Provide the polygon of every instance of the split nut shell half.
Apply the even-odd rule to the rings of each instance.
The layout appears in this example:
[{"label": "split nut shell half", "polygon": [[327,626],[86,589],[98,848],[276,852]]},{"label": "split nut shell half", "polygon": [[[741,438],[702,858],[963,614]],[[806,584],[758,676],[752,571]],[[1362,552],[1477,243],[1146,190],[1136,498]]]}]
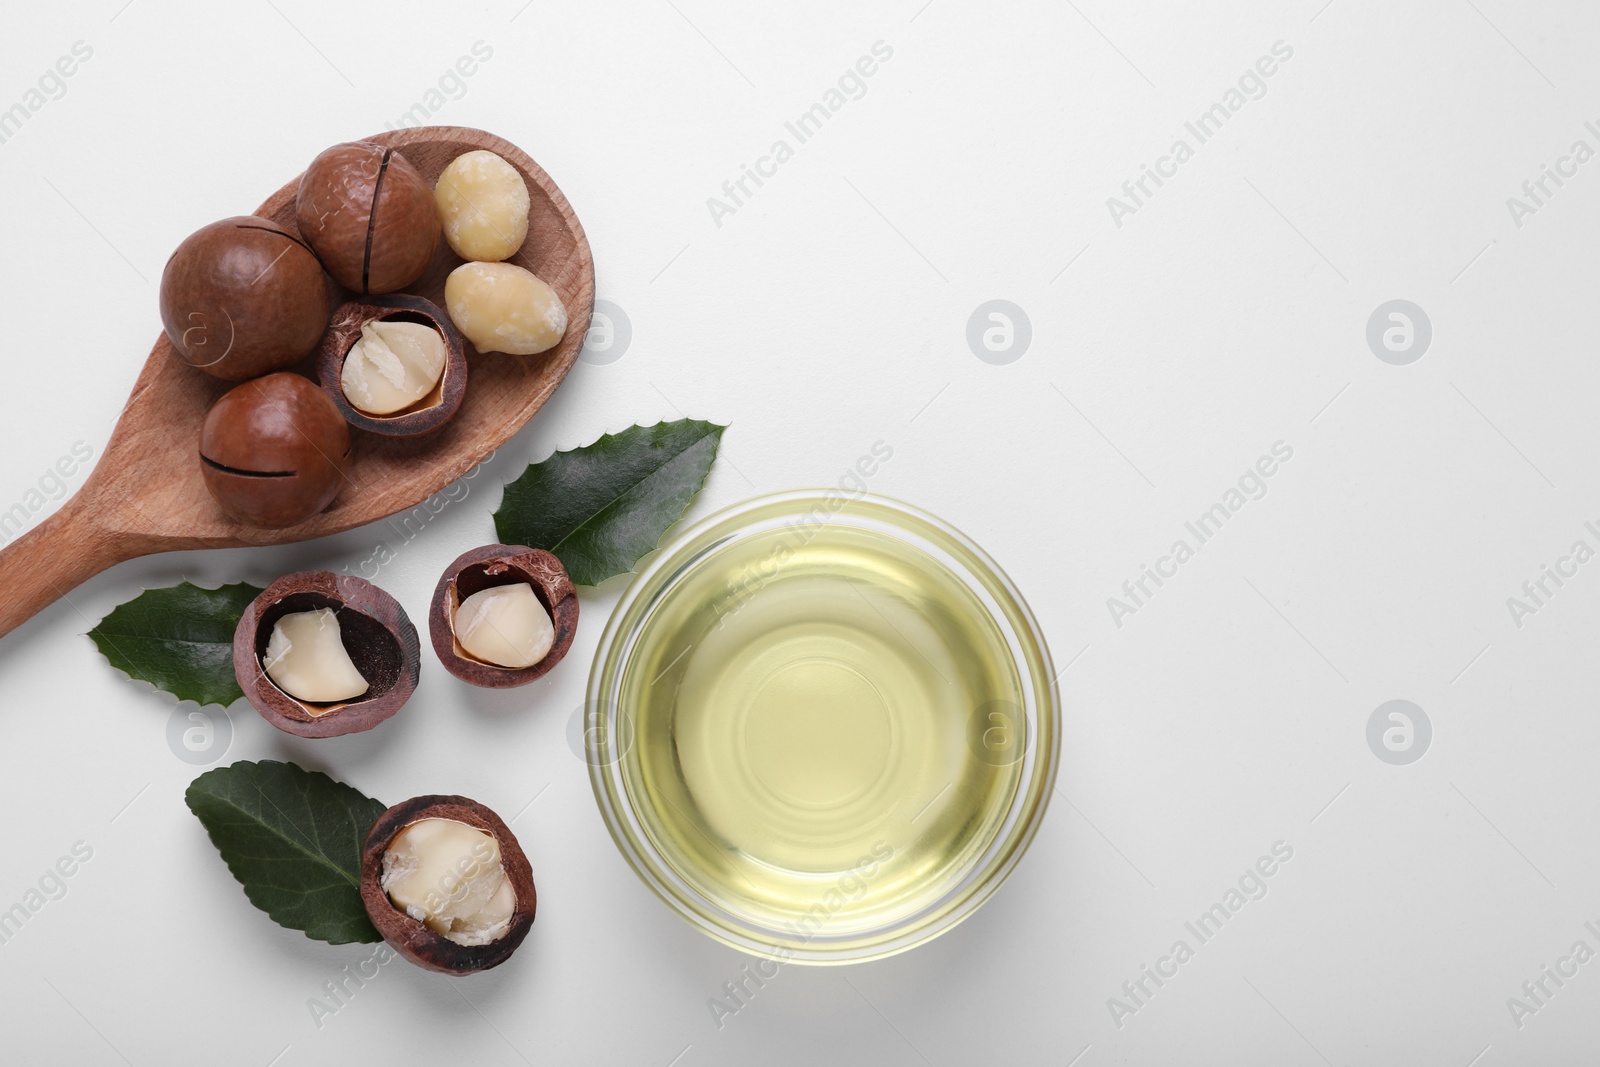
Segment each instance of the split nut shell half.
[{"label": "split nut shell half", "polygon": [[314,357],[319,382],[349,425],[381,435],[399,437],[419,436],[441,428],[456,414],[465,396],[468,368],[462,338],[443,309],[423,298],[407,294],[365,297],[345,303],[336,310]]},{"label": "split nut shell half", "polygon": [[443,666],[455,676],[476,686],[506,689],[532,682],[551,670],[569,651],[578,626],[579,604],[576,590],[559,559],[548,551],[522,546],[492,544],[468,551],[451,563],[439,580],[430,606],[429,623],[431,642]]},{"label": "split nut shell half", "polygon": [[[491,968],[507,960],[526,938],[535,919],[536,893],[531,868],[523,850],[505,822],[489,808],[466,797],[447,795],[418,796],[389,808],[368,831],[361,853],[360,894],[368,915],[385,941],[399,954],[424,969],[461,976]],[[408,854],[399,865],[384,859],[405,831],[436,820],[478,832],[492,840],[501,870],[495,872],[489,850],[452,851],[425,857]],[[457,938],[440,931],[440,913],[474,893],[479,886],[494,891],[496,899],[456,910],[500,907],[500,922],[485,936]],[[420,872],[426,876],[426,904],[412,904],[424,917],[415,916],[396,902],[394,875]]]},{"label": "split nut shell half", "polygon": [[414,693],[420,672],[420,643],[418,633],[403,608],[387,592],[359,577],[322,571],[292,573],[273,582],[246,607],[236,628],[233,645],[234,671],[245,696],[264,719],[283,731],[306,738],[330,737],[369,730],[394,715]]}]

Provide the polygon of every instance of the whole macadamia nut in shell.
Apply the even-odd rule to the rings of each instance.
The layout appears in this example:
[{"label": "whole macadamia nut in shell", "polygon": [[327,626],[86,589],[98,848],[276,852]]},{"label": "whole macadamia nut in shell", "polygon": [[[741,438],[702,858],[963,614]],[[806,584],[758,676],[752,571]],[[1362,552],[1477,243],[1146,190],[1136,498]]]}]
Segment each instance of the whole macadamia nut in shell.
[{"label": "whole macadamia nut in shell", "polygon": [[524,242],[528,230],[530,195],[522,175],[503,158],[488,150],[476,150],[459,155],[443,171],[435,187],[434,194],[445,237],[451,248],[466,261],[503,261],[516,253]]},{"label": "whole macadamia nut in shell", "polygon": [[332,307],[322,266],[302,240],[272,221],[254,216],[237,216],[206,225],[182,242],[166,263],[161,280],[159,302],[164,329],[179,358],[217,377],[236,381],[280,370],[304,358],[316,345],[328,323]]},{"label": "whole macadamia nut in shell", "polygon": [[[396,714],[416,691],[421,661],[419,636],[402,606],[384,590],[356,575],[306,570],[277,578],[243,610],[232,641],[235,678],[248,701],[268,723],[285,732],[307,738],[333,737],[372,729]],[[337,668],[354,673],[343,695],[326,690]]]},{"label": "whole macadamia nut in shell", "polygon": [[345,478],[344,466],[351,446],[347,424],[332,400],[313,382],[295,373],[281,372],[238,385],[218,399],[207,414],[202,427],[199,452],[203,481],[221,509],[236,520],[262,527],[290,526],[324,510],[336,497]]},{"label": "whole macadamia nut in shell", "polygon": [[331,147],[316,157],[301,178],[296,201],[297,222],[301,233],[331,275],[343,286],[359,294],[386,293],[402,289],[422,275],[433,255],[442,231],[431,189],[423,175],[398,151],[372,142],[351,142]]}]

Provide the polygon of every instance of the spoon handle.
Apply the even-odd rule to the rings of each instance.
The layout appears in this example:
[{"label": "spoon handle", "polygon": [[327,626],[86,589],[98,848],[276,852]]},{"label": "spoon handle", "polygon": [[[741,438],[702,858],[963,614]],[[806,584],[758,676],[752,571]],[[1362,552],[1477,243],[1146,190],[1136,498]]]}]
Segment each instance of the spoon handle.
[{"label": "spoon handle", "polygon": [[[76,497],[0,552],[0,637],[11,631],[56,600],[67,596],[74,587],[113,565],[142,553],[135,538],[118,536],[91,522],[89,510]],[[91,627],[95,620],[85,620]]]}]

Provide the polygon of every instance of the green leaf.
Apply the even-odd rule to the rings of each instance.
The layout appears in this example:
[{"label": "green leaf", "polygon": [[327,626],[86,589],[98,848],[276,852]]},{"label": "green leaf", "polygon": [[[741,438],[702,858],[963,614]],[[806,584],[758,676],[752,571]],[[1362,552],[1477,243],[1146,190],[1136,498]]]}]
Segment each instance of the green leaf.
[{"label": "green leaf", "polygon": [[111,665],[182,699],[226,706],[243,695],[234,673],[232,650],[234,631],[245,608],[263,590],[243,582],[207,590],[186,581],[176,586],[148,590],[115,608],[88,634]]},{"label": "green leaf", "polygon": [[641,557],[655,548],[668,528],[680,518],[704,484],[726,426],[696,420],[683,420],[646,427],[634,426],[617,434],[605,435],[593,444],[551,456],[506,485],[503,501],[493,517],[500,542],[545,549],[558,555],[574,583],[593,586],[619,573],[630,571]]},{"label": "green leaf", "polygon": [[377,941],[381,938],[368,917],[359,892],[361,843],[387,806],[319,772],[276,761],[242,762],[203,773],[189,787],[184,797],[252,903],[279,924],[333,944]]}]

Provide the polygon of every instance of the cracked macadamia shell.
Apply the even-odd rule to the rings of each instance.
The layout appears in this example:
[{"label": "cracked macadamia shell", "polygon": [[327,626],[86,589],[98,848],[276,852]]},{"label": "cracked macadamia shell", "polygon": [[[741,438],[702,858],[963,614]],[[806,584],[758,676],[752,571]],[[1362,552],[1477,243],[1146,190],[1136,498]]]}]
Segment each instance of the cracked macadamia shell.
[{"label": "cracked macadamia shell", "polygon": [[[454,417],[464,400],[469,373],[463,340],[443,309],[423,298],[408,294],[391,294],[354,299],[336,309],[315,356],[318,381],[349,425],[389,437],[415,437],[438,430]],[[394,322],[424,325],[437,332],[444,345],[444,366],[434,386],[415,403],[389,414],[376,414],[360,409],[345,389],[346,364],[367,323]]]},{"label": "cracked macadamia shell", "polygon": [[[328,737],[369,730],[394,715],[409,699],[417,686],[421,659],[419,634],[401,605],[384,590],[359,577],[321,570],[289,574],[274,581],[248,605],[237,624],[233,644],[234,671],[246,698],[264,719],[285,732],[308,738]],[[268,651],[277,652],[272,639],[280,619],[328,608],[337,618],[340,641],[367,688],[348,699],[319,703],[303,700],[282,689],[267,672]]]},{"label": "cracked macadamia shell", "polygon": [[[445,974],[463,975],[492,968],[507,960],[525,940],[533,924],[537,900],[531,867],[518,841],[501,818],[489,808],[466,797],[447,795],[418,796],[388,809],[369,830],[362,847],[360,891],[365,909],[381,936],[397,952],[416,965]],[[395,838],[408,826],[429,819],[451,820],[487,834],[495,840],[506,879],[516,899],[504,934],[482,945],[466,945],[450,939],[395,905],[383,885],[384,858]]]},{"label": "cracked macadamia shell", "polygon": [[[437,656],[448,671],[473,685],[492,688],[509,688],[533,682],[553,668],[569,651],[578,626],[579,603],[574,586],[558,558],[550,552],[529,547],[492,544],[464,553],[447,567],[435,589],[429,612],[430,638]],[[552,625],[548,648],[541,658],[527,667],[508,667],[476,657],[462,645],[456,631],[460,605],[485,589],[520,584],[527,584]]]}]

